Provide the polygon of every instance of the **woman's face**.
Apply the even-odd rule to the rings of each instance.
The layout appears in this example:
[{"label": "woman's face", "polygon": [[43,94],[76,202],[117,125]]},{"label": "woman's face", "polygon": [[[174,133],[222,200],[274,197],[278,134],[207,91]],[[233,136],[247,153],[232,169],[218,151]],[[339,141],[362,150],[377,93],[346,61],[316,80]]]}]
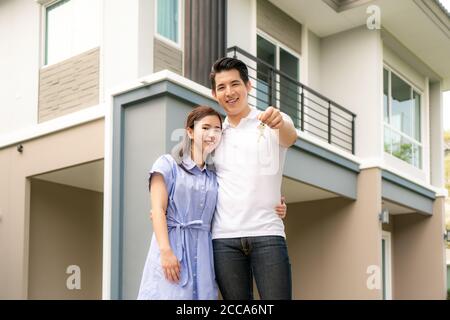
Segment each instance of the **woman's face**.
[{"label": "woman's face", "polygon": [[222,133],[221,126],[221,121],[217,116],[213,115],[203,117],[201,120],[195,122],[193,131],[191,128],[187,128],[190,139],[193,139],[193,143],[196,147],[198,151],[201,148],[203,154],[208,154],[212,152],[218,145],[220,141]]}]

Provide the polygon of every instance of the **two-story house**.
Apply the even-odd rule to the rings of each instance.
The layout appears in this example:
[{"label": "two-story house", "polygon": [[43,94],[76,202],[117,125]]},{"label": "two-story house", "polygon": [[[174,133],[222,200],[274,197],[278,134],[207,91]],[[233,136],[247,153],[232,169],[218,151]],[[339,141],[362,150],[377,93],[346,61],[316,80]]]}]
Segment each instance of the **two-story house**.
[{"label": "two-story house", "polygon": [[222,55],[236,56],[248,64],[253,88],[249,102],[262,110],[272,104],[291,116],[298,130],[298,141],[287,151],[282,190],[288,201],[288,214],[285,223],[293,276],[294,299],[446,299],[444,216],[443,116],[442,92],[450,89],[450,15],[437,0],[135,0],[1,0],[0,5],[0,261],[0,298],[135,299],[152,232],[147,180],[149,167],[160,154],[167,153],[178,142],[186,114],[197,104],[206,104],[222,111],[212,97],[208,77],[211,64]]}]

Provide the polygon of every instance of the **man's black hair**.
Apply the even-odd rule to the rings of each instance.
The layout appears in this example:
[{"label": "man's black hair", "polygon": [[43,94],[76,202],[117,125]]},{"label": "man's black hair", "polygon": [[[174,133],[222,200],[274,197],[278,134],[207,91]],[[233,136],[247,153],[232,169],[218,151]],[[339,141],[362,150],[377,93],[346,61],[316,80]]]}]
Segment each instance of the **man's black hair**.
[{"label": "man's black hair", "polygon": [[221,72],[230,70],[234,69],[238,71],[243,82],[247,84],[249,80],[247,67],[245,63],[238,59],[229,57],[220,58],[213,64],[210,75],[210,79],[212,88],[215,92],[215,84],[216,86],[215,78],[216,74]]}]

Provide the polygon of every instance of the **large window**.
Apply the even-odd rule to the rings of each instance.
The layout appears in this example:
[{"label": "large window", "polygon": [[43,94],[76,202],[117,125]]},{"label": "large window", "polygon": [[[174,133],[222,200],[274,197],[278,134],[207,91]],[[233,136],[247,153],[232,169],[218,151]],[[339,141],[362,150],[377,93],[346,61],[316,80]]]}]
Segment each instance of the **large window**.
[{"label": "large window", "polygon": [[61,0],[51,5],[46,8],[46,22],[45,53],[45,64],[52,64],[60,61],[98,46],[100,41],[100,0]]},{"label": "large window", "polygon": [[179,45],[180,43],[180,4],[180,0],[157,0],[157,34],[165,40],[168,40],[174,44]]},{"label": "large window", "polygon": [[265,35],[257,35],[257,57],[263,61],[277,69],[289,77],[285,77],[271,72],[267,66],[261,63],[257,63],[257,107],[265,109],[271,100],[273,105],[278,107],[292,118],[296,124],[299,120],[299,87],[296,82],[299,81],[300,61],[299,57],[291,50],[272,40]]},{"label": "large window", "polygon": [[384,92],[384,151],[416,167],[421,168],[422,164],[421,121],[421,96],[418,91],[390,70],[385,68],[383,72]]}]

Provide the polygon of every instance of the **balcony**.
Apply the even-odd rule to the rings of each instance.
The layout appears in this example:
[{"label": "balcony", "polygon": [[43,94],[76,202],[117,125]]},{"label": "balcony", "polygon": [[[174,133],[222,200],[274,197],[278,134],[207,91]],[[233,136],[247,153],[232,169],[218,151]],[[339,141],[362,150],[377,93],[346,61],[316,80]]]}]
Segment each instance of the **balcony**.
[{"label": "balcony", "polygon": [[355,121],[356,115],[330,99],[324,96],[271,65],[236,46],[227,49],[227,55],[244,61],[247,65],[253,89],[249,95],[249,104],[254,107],[263,110],[269,106],[273,106],[278,108],[292,118],[297,129],[309,134],[343,150],[355,155]]}]

